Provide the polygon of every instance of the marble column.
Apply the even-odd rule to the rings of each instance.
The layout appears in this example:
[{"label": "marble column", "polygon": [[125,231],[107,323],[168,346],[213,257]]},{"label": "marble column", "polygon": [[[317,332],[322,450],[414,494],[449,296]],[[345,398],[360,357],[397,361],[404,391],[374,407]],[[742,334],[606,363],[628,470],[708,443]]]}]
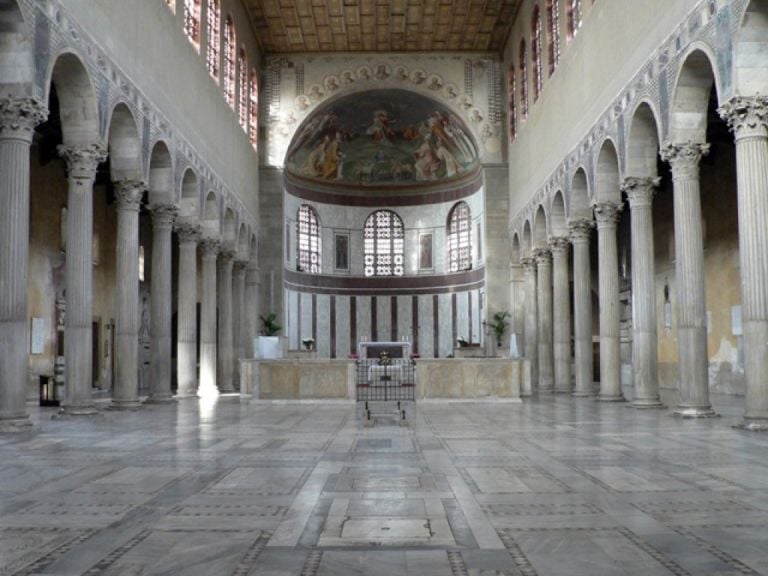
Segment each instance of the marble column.
[{"label": "marble column", "polygon": [[740,263],[742,295],[742,320],[744,343],[746,392],[745,402],[744,429],[768,431],[768,97],[760,96],[752,98],[737,97],[726,103],[720,110],[721,116],[727,120],[735,136],[737,169]]},{"label": "marble column", "polygon": [[538,336],[539,392],[550,393],[554,391],[553,305],[552,260],[551,251],[542,248],[534,251],[537,265],[537,286]]},{"label": "marble column", "polygon": [[151,403],[165,403],[173,400],[171,387],[172,311],[172,277],[171,233],[178,210],[175,206],[167,204],[150,205],[152,215],[153,231],[150,308],[151,360],[151,383],[150,394],[146,402]]},{"label": "marble column", "polygon": [[111,409],[133,409],[140,406],[138,390],[139,386],[139,326],[140,322],[139,299],[139,211],[145,184],[139,181],[121,181],[113,183],[117,202],[116,281],[115,308],[115,354],[114,361],[115,371]]},{"label": "marble column", "polygon": [[634,381],[634,394],[632,405],[637,408],[663,408],[659,394],[658,373],[658,345],[655,288],[655,260],[652,203],[655,191],[660,182],[659,178],[638,178],[630,177],[623,180],[622,187],[629,200],[631,219],[632,289],[632,307],[633,329],[632,354]]},{"label": "marble column", "polygon": [[202,254],[202,278],[200,356],[200,378],[198,396],[204,397],[218,394],[217,381],[217,283],[216,266],[220,245],[218,240],[203,238],[200,243]]},{"label": "marble column", "polygon": [[511,318],[510,325],[510,333],[517,335],[518,350],[518,354],[522,356],[523,352],[520,348],[524,332],[525,294],[525,285],[524,268],[521,264],[513,263],[510,266],[510,314]]},{"label": "marble column", "polygon": [[248,263],[246,275],[245,308],[243,316],[244,323],[243,332],[243,346],[245,358],[255,358],[255,353],[254,342],[258,333],[257,320],[260,307],[260,271],[257,262],[252,260]]},{"label": "marble column", "polygon": [[674,190],[674,210],[676,294],[677,300],[676,312],[678,348],[680,402],[674,413],[684,417],[707,417],[715,415],[709,402],[707,334],[703,244],[699,173],[700,158],[709,152],[709,144],[686,143],[682,144],[666,144],[661,151],[662,158],[671,164]]},{"label": "marble column", "polygon": [[179,238],[178,298],[177,305],[177,376],[178,386],[176,397],[190,397],[196,395],[198,386],[197,377],[197,248],[200,237],[200,230],[197,225],[190,223],[181,223],[176,225],[176,231]]},{"label": "marble column", "polygon": [[67,164],[68,187],[65,281],[66,291],[65,346],[65,369],[66,395],[61,412],[66,415],[92,415],[97,413],[92,398],[92,343],[93,209],[93,186],[98,165],[107,158],[106,149],[100,143],[80,147],[60,145],[57,151]]},{"label": "marble column", "polygon": [[535,258],[531,257],[520,259],[524,268],[525,284],[525,323],[524,346],[524,356],[530,362],[531,382],[531,391],[524,388],[520,392],[524,396],[530,396],[534,389],[538,389],[538,345],[537,276],[537,267]]},{"label": "marble column", "polygon": [[232,305],[233,358],[232,377],[234,387],[239,388],[240,377],[239,362],[243,355],[243,331],[244,325],[243,316],[245,312],[245,289],[247,262],[243,261],[235,261],[233,268]]},{"label": "marble column", "polygon": [[233,273],[234,251],[223,250],[219,253],[218,268],[218,288],[217,286],[219,315],[218,330],[217,383],[220,392],[234,392],[233,377],[233,323],[232,319]]},{"label": "marble column", "polygon": [[549,244],[553,259],[553,310],[555,321],[553,325],[554,333],[554,380],[556,393],[572,393],[571,372],[571,322],[570,299],[569,266],[569,251],[570,243],[567,237],[555,237],[550,240]]},{"label": "marble column", "polygon": [[621,384],[619,284],[617,245],[617,225],[621,209],[620,205],[606,202],[595,204],[594,209],[598,231],[599,306],[600,342],[600,389],[599,400],[609,402],[624,401]]},{"label": "marble column", "polygon": [[590,242],[594,225],[590,219],[573,220],[569,225],[570,236],[574,252],[574,321],[575,387],[573,395],[579,397],[593,396],[594,392],[593,347],[591,271],[590,254]]},{"label": "marble column", "polygon": [[0,388],[0,432],[11,431],[23,431],[31,426],[26,407],[26,397],[28,385],[28,354],[29,338],[27,312],[27,291],[29,259],[30,185],[30,148],[35,126],[45,120],[47,113],[45,106],[33,99],[21,99],[3,98],[0,102],[0,288]]}]

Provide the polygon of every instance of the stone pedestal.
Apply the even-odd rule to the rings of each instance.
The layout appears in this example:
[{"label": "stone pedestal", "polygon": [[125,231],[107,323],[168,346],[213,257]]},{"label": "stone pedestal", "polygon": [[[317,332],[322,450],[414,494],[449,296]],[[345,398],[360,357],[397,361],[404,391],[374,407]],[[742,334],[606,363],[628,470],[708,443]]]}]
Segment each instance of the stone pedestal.
[{"label": "stone pedestal", "polygon": [[658,345],[655,288],[655,262],[652,213],[652,200],[659,182],[658,178],[630,178],[623,180],[622,189],[628,196],[631,213],[632,293],[632,358],[634,382],[634,394],[632,405],[637,408],[663,408],[659,395],[658,374]]},{"label": "stone pedestal", "polygon": [[197,394],[197,289],[197,247],[200,237],[200,230],[196,225],[184,223],[176,225],[176,229],[179,240],[178,299],[177,308],[177,364],[178,382],[177,397],[189,397]]},{"label": "stone pedestal", "polygon": [[117,231],[116,272],[117,276],[115,304],[116,309],[115,322],[115,374],[111,408],[116,409],[134,409],[140,406],[138,387],[139,387],[139,272],[137,264],[139,259],[139,210],[145,186],[143,182],[135,181],[114,182],[118,216]]},{"label": "stone pedestal", "polygon": [[28,430],[31,425],[26,408],[27,373],[29,336],[27,322],[27,288],[29,260],[30,147],[35,127],[47,117],[47,109],[34,99],[20,99],[2,98],[0,102],[0,287],[0,387],[0,432]]},{"label": "stone pedestal", "polygon": [[171,248],[171,234],[174,220],[179,210],[173,205],[157,205],[150,207],[152,213],[153,229],[150,330],[151,334],[151,391],[147,403],[163,403],[172,401],[171,380],[172,297],[171,274],[172,267]]},{"label": "stone pedestal", "polygon": [[197,394],[202,397],[217,394],[217,336],[216,332],[217,320],[216,302],[217,298],[217,284],[216,265],[219,248],[219,240],[211,239],[203,239],[200,243],[202,254],[202,287],[201,310],[200,382]]},{"label": "stone pedestal", "polygon": [[552,274],[552,259],[550,251],[546,249],[537,249],[535,253],[537,268],[538,337],[539,392],[550,393],[554,391],[553,307]]},{"label": "stone pedestal", "polygon": [[573,395],[578,397],[593,396],[594,390],[592,335],[593,337],[592,322],[591,268],[590,259],[590,241],[594,225],[592,221],[584,219],[571,222],[569,228],[574,251],[574,326],[575,370],[575,387]]},{"label": "stone pedestal", "polygon": [[624,400],[621,384],[620,333],[619,287],[617,244],[617,227],[621,206],[610,203],[598,203],[594,207],[598,231],[599,302],[600,306],[599,316],[600,324],[600,393],[598,399],[602,401],[613,402]]},{"label": "stone pedestal", "polygon": [[61,412],[66,415],[92,415],[97,413],[92,398],[92,296],[93,242],[93,187],[97,166],[108,157],[106,151],[100,143],[87,146],[59,146],[59,154],[66,161],[68,173],[68,191],[65,282],[66,292],[65,347],[66,395]]},{"label": "stone pedestal", "polygon": [[524,268],[525,286],[525,323],[524,346],[524,356],[530,363],[530,378],[527,382],[531,387],[525,386],[522,391],[522,396],[530,396],[534,389],[538,389],[538,346],[537,279],[536,260],[532,258],[526,258],[520,260]]},{"label": "stone pedestal", "polygon": [[555,392],[560,393],[572,393],[571,372],[571,323],[569,275],[568,256],[570,243],[567,237],[553,238],[549,242],[553,260],[553,304],[554,316],[556,320],[553,324],[554,332],[554,370]]},{"label": "stone pedestal", "polygon": [[699,173],[699,163],[702,155],[708,153],[709,144],[666,144],[662,150],[662,158],[671,164],[674,188],[674,220],[676,263],[677,323],[680,403],[674,413],[684,417],[707,417],[715,414],[710,405],[708,382],[708,360],[702,224]]},{"label": "stone pedestal", "polygon": [[233,339],[232,316],[232,278],[234,258],[234,252],[228,251],[223,251],[219,253],[218,268],[218,307],[219,311],[218,334],[217,383],[220,392],[234,392],[233,375]]},{"label": "stone pedestal", "polygon": [[744,422],[744,429],[768,431],[768,98],[763,96],[754,98],[734,98],[721,108],[720,113],[729,123],[735,135],[737,166],[740,262],[742,293],[742,315],[744,342],[746,391]]}]

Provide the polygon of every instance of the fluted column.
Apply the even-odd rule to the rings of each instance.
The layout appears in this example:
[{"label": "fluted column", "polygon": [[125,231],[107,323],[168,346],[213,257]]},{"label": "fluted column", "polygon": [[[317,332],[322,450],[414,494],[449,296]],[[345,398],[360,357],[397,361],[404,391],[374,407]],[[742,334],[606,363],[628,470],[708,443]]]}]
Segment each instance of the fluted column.
[{"label": "fluted column", "polygon": [[118,217],[117,228],[116,271],[115,332],[114,382],[111,409],[128,409],[140,407],[138,394],[139,378],[139,271],[138,267],[139,255],[139,210],[145,186],[142,181],[120,181],[114,183]]},{"label": "fluted column", "polygon": [[68,172],[68,193],[65,279],[66,293],[65,344],[65,371],[66,393],[62,413],[69,415],[90,415],[98,413],[92,401],[92,328],[93,208],[93,186],[98,165],[108,157],[105,149],[100,143],[78,147],[61,145],[58,149],[60,156],[66,161]]},{"label": "fluted column", "polygon": [[149,207],[152,213],[153,230],[150,327],[151,341],[151,391],[147,403],[165,403],[173,400],[171,388],[172,310],[172,278],[171,233],[178,210],[175,206],[167,204],[160,204]]},{"label": "fluted column", "polygon": [[233,392],[233,351],[232,290],[233,283],[232,278],[234,258],[234,252],[224,250],[219,253],[218,268],[218,308],[219,312],[218,335],[217,380],[219,391],[224,392]]},{"label": "fluted column", "polygon": [[243,356],[243,332],[244,324],[243,317],[245,310],[245,289],[247,262],[241,261],[236,261],[233,266],[232,305],[233,358],[232,377],[233,385],[238,386],[240,381],[239,361]]},{"label": "fluted column", "polygon": [[244,325],[243,330],[243,346],[245,358],[254,358],[255,354],[254,341],[257,336],[258,331],[257,324],[258,313],[260,306],[260,274],[258,263],[252,260],[248,263],[246,275],[245,308],[243,316]]},{"label": "fluted column", "polygon": [[550,393],[554,391],[553,307],[552,274],[552,255],[548,249],[536,249],[535,254],[537,270],[538,349],[539,373],[539,392]]},{"label": "fluted column", "polygon": [[703,243],[699,173],[700,158],[709,152],[709,144],[666,144],[661,152],[663,159],[671,164],[674,190],[674,211],[676,288],[677,302],[676,311],[679,364],[679,384],[680,402],[674,413],[684,417],[707,417],[715,414],[710,405],[708,381],[708,361]]},{"label": "fluted column", "polygon": [[[520,346],[524,332],[525,288],[524,267],[518,263],[510,263],[510,317],[511,315],[510,327],[511,333],[518,335],[518,346]],[[524,352],[519,349],[518,352],[521,356]]]},{"label": "fluted column", "polygon": [[570,243],[567,237],[556,237],[549,240],[549,244],[553,259],[553,308],[555,321],[553,325],[554,333],[554,371],[555,393],[572,393],[571,374],[571,323],[570,296],[568,256]]},{"label": "fluted column", "polygon": [[594,224],[591,220],[584,219],[572,221],[569,226],[570,236],[574,252],[574,297],[575,387],[573,395],[581,397],[592,396],[594,392],[592,307],[591,273],[590,254],[590,241]]},{"label": "fluted column", "polygon": [[202,254],[202,281],[201,315],[200,378],[198,395],[203,397],[217,394],[217,318],[217,258],[220,246],[218,240],[212,239],[203,239],[200,243]]},{"label": "fluted column", "polygon": [[598,231],[599,302],[600,340],[600,388],[599,401],[624,401],[621,385],[620,362],[620,327],[618,257],[617,252],[617,227],[621,206],[608,202],[595,204],[594,209]]},{"label": "fluted column", "polygon": [[3,98],[0,102],[0,431],[15,431],[27,429],[31,426],[26,409],[28,350],[29,336],[27,322],[27,289],[29,258],[30,148],[35,126],[47,118],[47,109],[36,100]]},{"label": "fluted column", "polygon": [[177,397],[189,397],[197,394],[197,259],[197,246],[200,239],[200,230],[198,226],[190,223],[184,223],[176,225],[176,230],[179,240],[178,296],[177,307],[177,378],[178,382]]},{"label": "fluted column", "polygon": [[[525,285],[525,323],[524,346],[524,355],[530,363],[531,377],[531,387],[538,390],[539,381],[538,360],[538,313],[537,309],[538,305],[537,290],[537,265],[534,257],[520,259],[524,267]],[[521,393],[524,395],[530,395],[533,391],[524,389]]]},{"label": "fluted column", "polygon": [[632,295],[633,338],[632,351],[634,382],[634,394],[632,405],[637,408],[661,408],[658,379],[658,345],[655,288],[655,254],[654,249],[652,203],[655,191],[660,182],[659,178],[640,178],[628,177],[622,184],[622,190],[627,194],[631,212]]},{"label": "fluted column", "polygon": [[744,340],[745,372],[746,388],[744,427],[749,430],[768,430],[768,98],[764,96],[753,98],[735,98],[726,103],[720,110],[721,115],[727,120],[735,135],[737,171],[740,262],[742,294],[742,321]]}]

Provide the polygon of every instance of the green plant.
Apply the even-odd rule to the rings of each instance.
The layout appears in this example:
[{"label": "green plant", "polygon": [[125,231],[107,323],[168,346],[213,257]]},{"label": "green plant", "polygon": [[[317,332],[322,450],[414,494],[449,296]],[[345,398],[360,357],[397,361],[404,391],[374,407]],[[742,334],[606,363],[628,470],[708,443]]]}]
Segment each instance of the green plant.
[{"label": "green plant", "polygon": [[509,324],[507,320],[510,316],[509,312],[505,311],[501,312],[496,312],[493,316],[493,321],[491,324],[496,337],[497,344],[500,348],[502,344],[504,334]]},{"label": "green plant", "polygon": [[271,312],[265,316],[260,314],[260,319],[262,323],[261,334],[265,336],[274,336],[278,334],[282,327],[276,323],[277,313]]}]

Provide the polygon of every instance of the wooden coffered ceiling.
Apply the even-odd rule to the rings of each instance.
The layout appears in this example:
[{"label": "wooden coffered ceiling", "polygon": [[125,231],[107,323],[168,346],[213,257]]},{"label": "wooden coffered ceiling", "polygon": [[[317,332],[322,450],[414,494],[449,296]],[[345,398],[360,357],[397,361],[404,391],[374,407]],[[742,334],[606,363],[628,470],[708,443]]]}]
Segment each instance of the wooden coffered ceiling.
[{"label": "wooden coffered ceiling", "polygon": [[522,0],[243,0],[264,53],[334,52],[445,51],[483,51],[500,52],[504,46],[517,11]]}]

